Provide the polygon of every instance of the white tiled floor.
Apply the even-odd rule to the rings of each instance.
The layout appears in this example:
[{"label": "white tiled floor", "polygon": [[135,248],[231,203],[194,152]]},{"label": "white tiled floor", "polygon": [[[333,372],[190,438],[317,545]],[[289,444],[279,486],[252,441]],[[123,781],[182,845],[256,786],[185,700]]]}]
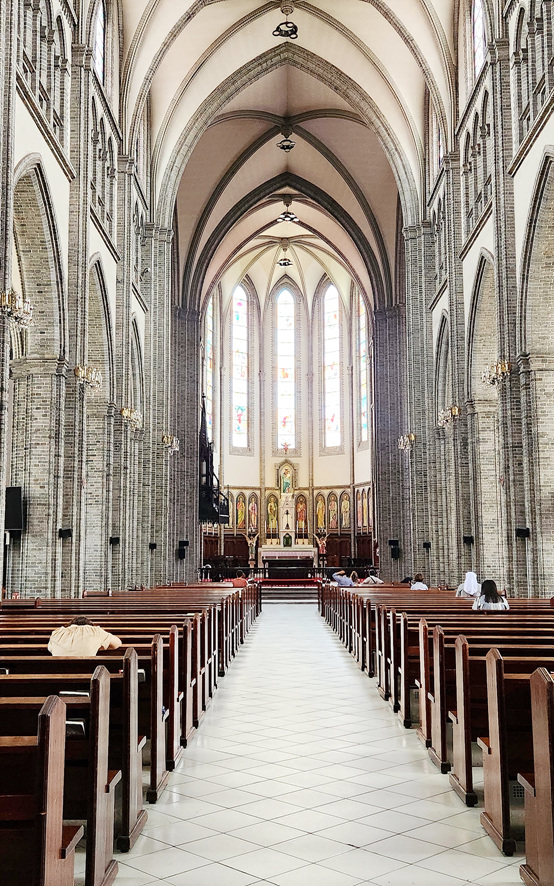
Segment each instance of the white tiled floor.
[{"label": "white tiled floor", "polygon": [[115,886],[252,886],[263,883],[286,886],[459,886],[463,883],[498,886],[520,883],[518,868],[522,856],[508,860],[497,850],[479,825],[479,810],[468,810],[449,788],[448,777],[438,774],[413,732],[405,731],[375,690],[374,682],[363,675],[312,605],[267,605],[218,689],[212,705],[159,803],[148,808],[149,822],[131,853],[118,856],[120,867]]}]

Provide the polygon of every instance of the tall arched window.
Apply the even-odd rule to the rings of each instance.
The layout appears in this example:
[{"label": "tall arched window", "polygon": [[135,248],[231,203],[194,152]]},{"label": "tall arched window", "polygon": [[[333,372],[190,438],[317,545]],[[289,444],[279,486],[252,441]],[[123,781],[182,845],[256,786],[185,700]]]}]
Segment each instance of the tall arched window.
[{"label": "tall arched window", "polygon": [[214,299],[212,294],[209,300],[206,310],[204,328],[204,385],[206,416],[208,437],[211,442],[213,438],[214,396]]},{"label": "tall arched window", "polygon": [[341,445],[341,393],[340,386],[341,382],[340,373],[340,310],[339,293],[334,285],[329,285],[324,297],[323,338],[323,377],[324,399],[324,444],[326,448],[337,447]]},{"label": "tall arched window", "polygon": [[473,58],[474,62],[474,75],[477,79],[485,61],[487,48],[486,39],[484,10],[483,5],[483,0],[473,0],[472,15]]},{"label": "tall arched window", "polygon": [[369,363],[367,310],[361,293],[358,293],[358,328],[357,333],[359,384],[359,412],[360,442],[367,442],[369,430],[369,393],[368,370]]},{"label": "tall arched window", "polygon": [[294,449],[296,445],[296,433],[295,410],[296,405],[295,376],[295,302],[290,290],[283,289],[277,299],[277,448],[282,449],[287,444],[289,448]]},{"label": "tall arched window", "polygon": [[105,59],[106,37],[106,12],[104,0],[99,0],[96,10],[95,15],[92,32],[93,48],[93,62],[94,70],[101,84],[105,82]]},{"label": "tall arched window", "polygon": [[248,309],[248,297],[242,286],[237,286],[233,298],[232,331],[232,447],[244,449],[248,448],[248,328],[249,324]]}]

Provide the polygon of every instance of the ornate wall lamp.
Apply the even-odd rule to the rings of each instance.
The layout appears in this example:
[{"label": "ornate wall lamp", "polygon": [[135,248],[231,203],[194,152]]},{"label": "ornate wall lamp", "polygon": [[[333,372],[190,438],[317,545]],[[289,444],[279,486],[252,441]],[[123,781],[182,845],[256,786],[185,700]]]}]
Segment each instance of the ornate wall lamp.
[{"label": "ornate wall lamp", "polygon": [[410,433],[402,435],[398,438],[398,449],[404,451],[410,452],[414,446],[416,439],[416,435],[411,432]]},{"label": "ornate wall lamp", "polygon": [[129,423],[131,430],[136,431],[141,430],[143,426],[143,416],[138,410],[128,407],[124,407],[119,411],[125,421]]},{"label": "ornate wall lamp", "polygon": [[74,373],[78,380],[88,387],[94,390],[101,389],[103,380],[101,371],[97,368],[92,366],[79,365],[74,368]]},{"label": "ornate wall lamp", "polygon": [[445,428],[454,418],[458,417],[461,413],[461,408],[455,404],[440,411],[438,416],[437,425],[440,428]]},{"label": "ornate wall lamp", "polygon": [[482,383],[492,386],[496,386],[502,383],[509,376],[512,369],[512,364],[508,361],[500,359],[495,363],[491,364],[482,374]]},{"label": "ornate wall lamp", "polygon": [[33,307],[29,299],[25,298],[14,290],[10,290],[0,293],[0,314],[6,317],[13,322],[23,328],[27,328],[33,325]]},{"label": "ornate wall lamp", "polygon": [[162,434],[162,443],[165,448],[169,453],[170,455],[176,452],[179,452],[180,447],[180,443],[179,439],[175,436],[170,434]]}]

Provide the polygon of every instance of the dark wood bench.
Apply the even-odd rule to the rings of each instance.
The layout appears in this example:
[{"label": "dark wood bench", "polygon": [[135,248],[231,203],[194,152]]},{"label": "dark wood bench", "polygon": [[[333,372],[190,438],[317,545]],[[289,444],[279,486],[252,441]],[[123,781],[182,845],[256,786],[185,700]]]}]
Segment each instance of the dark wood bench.
[{"label": "dark wood bench", "polygon": [[25,883],[40,886],[74,886],[75,847],[85,831],[82,826],[63,824],[63,807],[66,728],[66,705],[58,698],[50,696],[42,704],[38,713],[36,734],[27,736],[0,735],[0,875],[3,886],[20,886]]}]

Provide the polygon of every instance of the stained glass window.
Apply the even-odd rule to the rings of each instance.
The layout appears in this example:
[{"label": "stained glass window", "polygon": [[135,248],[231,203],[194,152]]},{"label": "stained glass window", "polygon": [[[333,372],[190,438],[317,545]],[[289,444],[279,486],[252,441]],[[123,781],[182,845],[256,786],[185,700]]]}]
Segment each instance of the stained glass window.
[{"label": "stained glass window", "polygon": [[473,0],[473,12],[472,16],[473,40],[474,75],[477,78],[484,64],[486,55],[486,40],[483,4],[482,0]]},{"label": "stained glass window", "polygon": [[323,319],[324,349],[323,371],[324,381],[324,433],[325,447],[335,447],[341,445],[341,426],[340,329],[339,295],[335,285],[329,285],[324,298],[324,315]]},{"label": "stained glass window", "polygon": [[367,442],[368,438],[368,348],[367,325],[367,312],[364,300],[361,294],[358,292],[358,357],[359,379],[359,399],[360,421],[360,438],[361,442]]},{"label": "stained glass window", "polygon": [[238,285],[233,297],[232,334],[232,445],[237,448],[248,448],[248,298],[243,288]]},{"label": "stained glass window", "polygon": [[294,449],[296,444],[295,436],[295,303],[292,294],[286,289],[279,294],[277,301],[277,421],[278,425],[277,436],[277,447],[282,448],[287,444],[289,448]]},{"label": "stained glass window", "polygon": [[99,0],[96,11],[92,35],[93,39],[93,63],[95,72],[100,82],[104,83],[105,73],[105,53],[106,21],[104,0]]},{"label": "stained glass window", "polygon": [[204,341],[204,386],[206,415],[208,438],[213,441],[214,394],[214,301],[213,296],[211,296],[206,311],[205,318]]}]

